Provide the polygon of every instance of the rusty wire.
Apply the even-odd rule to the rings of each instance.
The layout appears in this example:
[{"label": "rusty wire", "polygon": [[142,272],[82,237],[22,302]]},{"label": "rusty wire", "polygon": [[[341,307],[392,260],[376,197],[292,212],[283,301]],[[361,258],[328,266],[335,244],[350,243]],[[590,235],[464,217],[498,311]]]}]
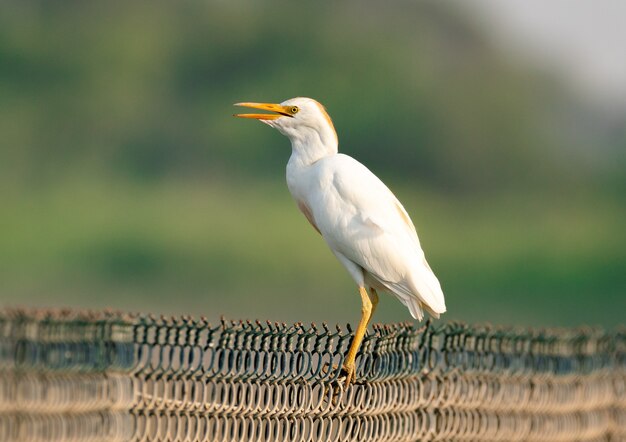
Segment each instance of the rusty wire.
[{"label": "rusty wire", "polygon": [[471,441],[614,441],[626,439],[626,334],[622,331],[607,332],[596,329],[523,329],[450,323],[438,326],[405,324],[375,325],[364,341],[357,362],[357,383],[345,389],[337,377],[351,337],[350,328],[295,324],[223,320],[213,326],[204,319],[160,317],[117,313],[6,309],[0,312],[0,441],[365,441]]}]

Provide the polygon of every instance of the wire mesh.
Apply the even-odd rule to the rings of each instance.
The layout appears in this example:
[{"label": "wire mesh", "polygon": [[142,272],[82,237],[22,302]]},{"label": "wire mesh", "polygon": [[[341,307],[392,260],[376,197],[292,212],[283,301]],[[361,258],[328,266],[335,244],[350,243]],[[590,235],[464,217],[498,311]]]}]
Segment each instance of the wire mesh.
[{"label": "wire mesh", "polygon": [[7,309],[0,312],[0,441],[435,441],[619,441],[626,440],[626,333],[622,330],[608,332],[596,329],[530,329],[467,325],[462,323],[375,325],[364,341],[357,359],[357,383],[345,388],[337,377],[351,337],[350,328],[295,324],[223,320],[216,325],[186,316],[173,318],[106,312]]}]

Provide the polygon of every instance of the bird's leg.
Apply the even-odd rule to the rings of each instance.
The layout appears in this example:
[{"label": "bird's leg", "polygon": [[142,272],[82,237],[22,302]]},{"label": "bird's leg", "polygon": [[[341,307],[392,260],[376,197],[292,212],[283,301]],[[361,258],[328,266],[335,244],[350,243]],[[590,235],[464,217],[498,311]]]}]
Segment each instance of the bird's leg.
[{"label": "bird's leg", "polygon": [[370,300],[372,304],[372,307],[369,320],[367,326],[370,324],[376,309],[379,301],[379,297],[376,291],[373,287],[370,287]]},{"label": "bird's leg", "polygon": [[357,353],[372,315],[374,308],[378,301],[378,295],[372,298],[376,301],[373,303],[365,287],[359,287],[359,292],[361,296],[362,304],[361,317],[350,346],[342,367],[342,370],[346,375],[345,387],[356,380],[356,370],[355,361]]}]

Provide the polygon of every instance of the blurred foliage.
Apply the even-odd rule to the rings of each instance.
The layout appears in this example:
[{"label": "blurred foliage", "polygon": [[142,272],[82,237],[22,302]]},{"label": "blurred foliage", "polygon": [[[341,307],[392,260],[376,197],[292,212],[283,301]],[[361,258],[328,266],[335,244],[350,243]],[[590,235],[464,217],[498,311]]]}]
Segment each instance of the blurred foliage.
[{"label": "blurred foliage", "polygon": [[[288,140],[256,123],[231,118],[237,101],[280,101],[295,96],[312,96],[326,105],[339,133],[341,150],[360,159],[395,189],[418,225],[423,245],[446,291],[451,319],[540,324],[616,323],[624,320],[626,283],[625,130],[616,123],[609,134],[596,126],[597,117],[566,96],[555,79],[505,64],[475,23],[449,3],[400,1],[390,5],[369,0],[335,3],[239,0],[196,2],[3,2],[0,6],[0,194],[4,213],[0,217],[0,294],[7,303],[66,304],[233,316],[256,316],[285,320],[355,320],[360,310],[352,282],[293,206],[282,181],[289,152]],[[380,320],[400,320],[409,316],[398,302],[381,303]],[[576,143],[591,138],[591,146]]]}]

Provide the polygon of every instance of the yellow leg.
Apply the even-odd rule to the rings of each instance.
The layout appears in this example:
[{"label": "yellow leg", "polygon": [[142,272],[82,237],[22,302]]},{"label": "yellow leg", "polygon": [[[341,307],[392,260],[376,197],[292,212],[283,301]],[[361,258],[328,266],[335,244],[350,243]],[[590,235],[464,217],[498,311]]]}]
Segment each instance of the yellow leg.
[{"label": "yellow leg", "polygon": [[355,359],[369,323],[378,302],[378,296],[375,290],[371,289],[371,297],[367,292],[366,287],[359,287],[359,292],[361,296],[362,304],[361,317],[347,355],[344,361],[342,369],[346,374],[346,379],[345,383],[346,387],[356,380],[356,373]]},{"label": "yellow leg", "polygon": [[370,300],[372,304],[372,307],[369,320],[367,325],[369,326],[370,323],[376,309],[379,301],[379,297],[375,289],[371,287],[370,288]]}]

